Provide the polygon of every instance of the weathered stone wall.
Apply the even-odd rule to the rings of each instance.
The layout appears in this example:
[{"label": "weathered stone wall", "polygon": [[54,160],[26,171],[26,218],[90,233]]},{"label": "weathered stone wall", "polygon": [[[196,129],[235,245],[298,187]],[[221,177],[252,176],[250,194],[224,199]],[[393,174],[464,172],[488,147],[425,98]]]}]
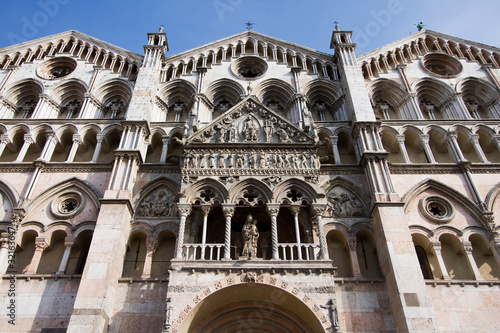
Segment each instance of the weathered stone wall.
[{"label": "weathered stone wall", "polygon": [[359,332],[395,332],[395,328],[388,295],[384,280],[376,281],[365,281],[361,282],[353,280],[336,281],[336,290],[340,324],[342,333]]},{"label": "weathered stone wall", "polygon": [[110,320],[110,333],[129,332],[161,332],[163,328],[165,317],[167,282],[134,282],[122,281],[118,284],[116,297],[112,316]]},{"label": "weathered stone wall", "polygon": [[[25,278],[16,279],[15,298],[14,298],[8,297],[8,293],[10,286],[9,280],[4,278],[0,286],[0,304],[2,304],[0,311],[0,315],[2,319],[0,322],[0,332],[39,332],[39,328],[66,328],[72,312],[76,294],[80,282],[80,278],[71,278],[73,279],[61,278],[56,280],[52,278],[44,279],[38,276],[29,279]],[[7,307],[10,303],[11,299],[15,299],[16,310],[16,314],[15,327],[7,322]]]},{"label": "weathered stone wall", "polygon": [[463,285],[459,284],[439,284],[435,285],[431,284],[427,284],[427,292],[430,296],[436,319],[441,333],[476,332],[497,332],[499,328],[500,294],[500,289],[498,284],[491,285],[487,284],[482,284],[476,285],[469,283]]}]

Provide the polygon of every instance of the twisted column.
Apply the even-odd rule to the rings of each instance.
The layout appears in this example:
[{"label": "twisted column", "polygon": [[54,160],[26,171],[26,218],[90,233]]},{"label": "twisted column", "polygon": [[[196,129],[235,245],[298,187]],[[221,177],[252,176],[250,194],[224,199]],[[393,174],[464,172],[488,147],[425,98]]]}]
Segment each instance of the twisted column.
[{"label": "twisted column", "polygon": [[272,259],[275,260],[279,260],[278,245],[278,240],[277,221],[277,217],[279,212],[280,204],[274,203],[268,203],[267,206],[267,210],[271,218],[271,225],[272,247]]},{"label": "twisted column", "polygon": [[230,256],[231,236],[231,220],[235,210],[235,205],[233,204],[222,204],[222,209],[225,220],[225,227],[224,248],[224,254],[223,259],[228,260],[230,260]]},{"label": "twisted column", "polygon": [[328,259],[328,252],[326,244],[326,237],[324,231],[323,223],[322,220],[322,216],[326,208],[326,204],[312,204],[313,213],[316,218],[318,230],[318,234],[320,243],[320,260],[324,260]]}]

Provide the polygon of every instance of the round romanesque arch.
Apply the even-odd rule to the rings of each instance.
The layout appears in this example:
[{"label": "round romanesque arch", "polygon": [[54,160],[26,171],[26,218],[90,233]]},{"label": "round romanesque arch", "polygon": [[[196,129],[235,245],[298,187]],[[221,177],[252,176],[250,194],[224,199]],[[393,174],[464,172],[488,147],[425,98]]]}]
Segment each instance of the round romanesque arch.
[{"label": "round romanesque arch", "polygon": [[322,332],[333,332],[330,322],[322,309],[307,295],[295,286],[290,283],[268,275],[260,275],[251,272],[238,275],[232,274],[208,287],[201,292],[185,305],[176,320],[169,318],[169,312],[167,308],[167,326],[171,327],[171,333],[204,332],[272,332],[276,333],[297,332],[305,333]]}]

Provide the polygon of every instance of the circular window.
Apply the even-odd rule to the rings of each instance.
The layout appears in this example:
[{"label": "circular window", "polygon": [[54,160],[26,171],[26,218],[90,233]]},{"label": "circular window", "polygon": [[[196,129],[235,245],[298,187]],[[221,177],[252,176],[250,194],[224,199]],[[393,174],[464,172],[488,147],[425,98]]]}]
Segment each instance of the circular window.
[{"label": "circular window", "polygon": [[455,77],[462,72],[462,65],[459,60],[449,55],[440,53],[429,53],[424,56],[421,63],[423,68],[432,75],[437,76],[443,78],[450,78]]},{"label": "circular window", "polygon": [[248,80],[255,79],[261,76],[266,72],[268,67],[266,61],[258,57],[252,56],[247,56],[238,59],[234,62],[231,67],[232,72],[237,76],[241,78],[248,79]]},{"label": "circular window", "polygon": [[423,215],[432,222],[439,223],[446,223],[450,221],[454,218],[455,212],[453,206],[450,201],[443,197],[437,196],[428,196],[421,199],[419,203],[419,208]]},{"label": "circular window", "polygon": [[53,215],[59,218],[69,218],[74,216],[81,212],[81,211],[85,205],[85,196],[78,192],[65,192],[58,197],[52,201],[51,210]]},{"label": "circular window", "polygon": [[37,69],[37,75],[42,78],[50,80],[55,79],[61,78],[68,75],[74,71],[77,67],[77,63],[74,59],[67,57],[57,57],[46,61],[41,64]]}]

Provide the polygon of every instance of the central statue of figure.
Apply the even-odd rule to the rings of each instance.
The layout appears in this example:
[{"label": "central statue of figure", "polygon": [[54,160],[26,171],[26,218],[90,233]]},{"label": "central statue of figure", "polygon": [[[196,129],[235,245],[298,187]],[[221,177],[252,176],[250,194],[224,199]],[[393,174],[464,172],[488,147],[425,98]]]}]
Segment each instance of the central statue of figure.
[{"label": "central statue of figure", "polygon": [[242,236],[244,247],[243,246],[242,256],[249,258],[256,258],[257,254],[257,244],[259,233],[257,227],[257,220],[252,218],[254,217],[250,214],[248,214],[244,225],[242,229]]}]

